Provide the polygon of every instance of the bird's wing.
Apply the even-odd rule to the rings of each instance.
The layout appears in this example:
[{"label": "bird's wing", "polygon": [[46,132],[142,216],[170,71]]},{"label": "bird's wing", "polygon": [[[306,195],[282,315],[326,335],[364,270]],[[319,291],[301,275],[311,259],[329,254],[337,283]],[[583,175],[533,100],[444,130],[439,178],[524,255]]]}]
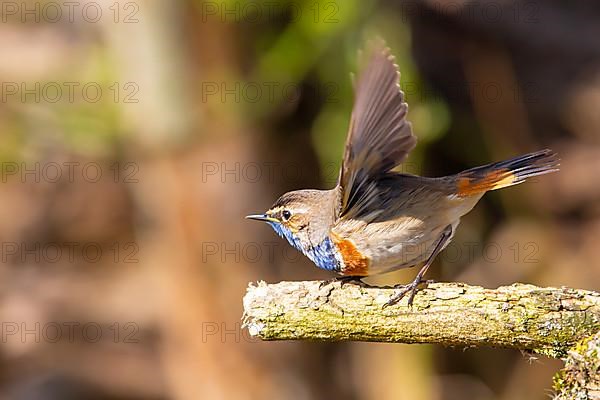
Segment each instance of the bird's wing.
[{"label": "bird's wing", "polygon": [[403,161],[416,144],[416,138],[412,133],[411,123],[406,120],[408,106],[404,100],[404,95],[399,86],[400,73],[393,57],[383,41],[377,41],[369,44],[361,71],[355,85],[355,101],[345,148],[344,156],[338,183],[341,188],[341,217],[350,218],[359,216],[366,211],[373,195],[369,189],[370,183],[379,176],[388,172]]}]

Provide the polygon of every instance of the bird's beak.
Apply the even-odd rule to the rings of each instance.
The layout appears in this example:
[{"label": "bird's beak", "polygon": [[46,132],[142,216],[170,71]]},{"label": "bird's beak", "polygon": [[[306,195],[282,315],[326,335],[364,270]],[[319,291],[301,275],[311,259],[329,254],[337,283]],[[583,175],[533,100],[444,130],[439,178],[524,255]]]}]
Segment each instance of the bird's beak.
[{"label": "bird's beak", "polygon": [[255,220],[267,222],[278,222],[277,219],[270,217],[266,214],[255,214],[253,215],[248,215],[244,218]]}]

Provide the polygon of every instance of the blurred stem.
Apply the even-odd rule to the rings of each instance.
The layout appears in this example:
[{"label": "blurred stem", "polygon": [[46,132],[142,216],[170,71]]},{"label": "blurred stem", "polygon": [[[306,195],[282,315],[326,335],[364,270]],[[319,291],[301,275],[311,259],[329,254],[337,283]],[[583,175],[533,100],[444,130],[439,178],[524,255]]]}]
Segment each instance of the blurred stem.
[{"label": "blurred stem", "polygon": [[489,346],[519,349],[562,358],[576,342],[600,331],[600,294],[591,291],[563,288],[541,288],[530,285],[517,284],[492,290],[455,283],[438,283],[418,292],[412,309],[407,307],[405,298],[397,305],[383,309],[382,306],[395,291],[390,288],[363,287],[353,284],[332,283],[319,288],[320,281],[308,281],[250,285],[244,298],[245,323],[251,335],[266,340],[313,340],[336,341],[348,340],[403,343],[435,343],[450,346],[470,347]]}]

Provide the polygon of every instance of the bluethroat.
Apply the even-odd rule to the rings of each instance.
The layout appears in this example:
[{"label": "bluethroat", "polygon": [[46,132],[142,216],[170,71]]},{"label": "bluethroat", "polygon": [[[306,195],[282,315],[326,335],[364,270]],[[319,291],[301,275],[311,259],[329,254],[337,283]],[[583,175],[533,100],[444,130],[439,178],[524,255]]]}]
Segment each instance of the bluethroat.
[{"label": "bluethroat", "polygon": [[486,192],[518,184],[531,177],[557,171],[559,166],[556,152],[546,149],[507,160],[470,169],[451,176],[432,178],[394,172],[416,145],[410,122],[406,119],[408,107],[399,85],[400,73],[392,55],[382,41],[369,45],[355,83],[355,99],[337,185],[332,190],[301,190],[284,193],[265,214],[246,216],[248,218],[267,222],[275,231],[320,268],[340,274],[343,280],[358,280],[365,277],[423,264],[414,280],[407,285],[396,285],[397,291],[384,306],[393,305],[409,293],[408,305],[411,305],[415,294],[433,260],[450,243],[462,216],[470,211]]}]

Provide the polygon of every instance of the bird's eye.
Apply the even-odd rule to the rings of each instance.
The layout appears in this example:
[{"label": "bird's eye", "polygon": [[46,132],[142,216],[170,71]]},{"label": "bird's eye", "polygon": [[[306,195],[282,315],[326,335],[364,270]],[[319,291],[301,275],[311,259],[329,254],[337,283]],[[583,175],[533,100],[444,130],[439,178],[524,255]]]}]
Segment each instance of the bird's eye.
[{"label": "bird's eye", "polygon": [[282,217],[283,221],[288,221],[291,217],[292,215],[290,211],[288,210],[284,210],[282,213]]}]

